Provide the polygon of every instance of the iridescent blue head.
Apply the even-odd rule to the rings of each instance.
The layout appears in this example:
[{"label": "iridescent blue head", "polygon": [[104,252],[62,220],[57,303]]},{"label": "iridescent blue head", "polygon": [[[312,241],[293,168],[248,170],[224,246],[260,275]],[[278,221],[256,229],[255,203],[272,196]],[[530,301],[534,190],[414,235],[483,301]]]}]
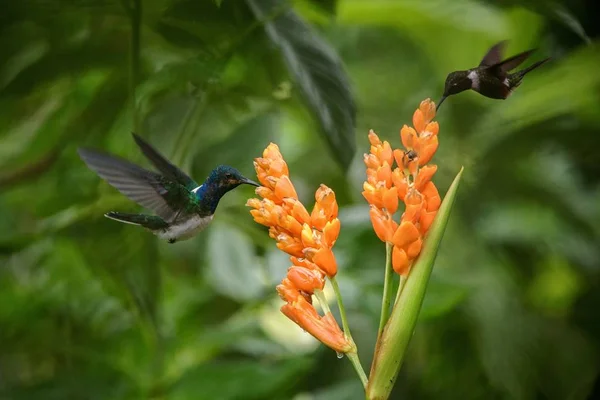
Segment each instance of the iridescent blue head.
[{"label": "iridescent blue head", "polygon": [[232,167],[224,165],[220,165],[214,169],[213,169],[205,181],[196,191],[196,195],[201,202],[207,205],[208,209],[212,212],[216,210],[219,200],[229,191],[242,184],[248,184],[254,186],[260,186],[259,184],[245,177],[236,169]]}]

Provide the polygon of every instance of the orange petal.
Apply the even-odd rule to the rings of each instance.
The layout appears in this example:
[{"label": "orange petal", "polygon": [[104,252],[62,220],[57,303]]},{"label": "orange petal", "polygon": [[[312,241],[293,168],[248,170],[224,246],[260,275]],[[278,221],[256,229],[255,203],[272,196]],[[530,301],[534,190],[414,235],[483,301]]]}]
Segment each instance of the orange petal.
[{"label": "orange petal", "polygon": [[283,204],[286,206],[289,213],[292,216],[299,222],[302,224],[310,222],[310,216],[308,212],[302,203],[296,198],[287,198],[283,200]]},{"label": "orange petal", "polygon": [[419,237],[417,240],[412,243],[406,248],[406,252],[407,256],[410,260],[414,260],[419,254],[421,250],[422,244],[422,239]]},{"label": "orange petal", "polygon": [[293,198],[297,199],[297,194],[293,185],[290,180],[288,176],[283,176],[278,179],[275,185],[274,191],[276,196],[280,199],[288,198]]},{"label": "orange petal", "polygon": [[369,215],[375,232],[377,236],[381,241],[386,242],[391,242],[392,238],[394,232],[391,225],[387,220],[381,210],[371,205]]},{"label": "orange petal", "polygon": [[335,257],[331,249],[325,248],[320,248],[315,252],[312,250],[306,248],[304,252],[310,260],[316,264],[327,276],[331,277],[336,275],[337,271],[337,265]]},{"label": "orange petal", "polygon": [[324,275],[320,271],[314,270],[310,270],[306,268],[295,266],[293,266],[288,269],[287,277],[293,284],[296,288],[307,293],[312,294],[316,288],[317,289],[322,290],[324,286],[325,282]]},{"label": "orange petal", "polygon": [[419,153],[419,165],[424,165],[428,163],[432,158],[437,150],[438,146],[438,136],[433,136],[421,143],[421,149]]},{"label": "orange petal", "polygon": [[377,169],[377,181],[380,182],[384,182],[386,187],[390,188],[391,184],[391,175],[392,171],[390,166],[386,161],[382,166]]},{"label": "orange petal", "polygon": [[392,253],[392,265],[395,272],[402,276],[407,275],[409,270],[409,261],[405,251],[397,247],[394,247]]},{"label": "orange petal", "polygon": [[405,124],[402,128],[400,133],[403,146],[407,149],[409,150],[413,148],[416,140],[417,139],[417,135],[416,130],[406,125]]},{"label": "orange petal", "polygon": [[285,277],[281,284],[276,287],[277,292],[282,299],[288,302],[292,302],[299,296],[298,289],[294,287],[294,286],[290,280]]},{"label": "orange petal", "polygon": [[321,245],[316,241],[317,237],[314,234],[313,230],[309,225],[305,223],[303,226],[301,234],[301,240],[304,247],[318,247]]},{"label": "orange petal", "polygon": [[420,232],[414,224],[410,222],[403,221],[393,235],[392,242],[395,246],[400,248],[404,248],[416,241],[420,239]]},{"label": "orange petal", "polygon": [[331,248],[336,242],[340,232],[341,226],[340,220],[336,218],[331,221],[327,222],[327,223],[323,229],[323,232],[326,245]]},{"label": "orange petal", "polygon": [[422,192],[426,184],[430,181],[437,170],[437,165],[426,165],[419,170],[415,182],[415,186],[416,190]]},{"label": "orange petal", "polygon": [[419,224],[420,226],[420,230],[422,235],[425,235],[428,231],[435,218],[437,211],[433,211],[431,212],[422,212],[420,218]]},{"label": "orange petal", "polygon": [[368,137],[370,144],[374,146],[382,144],[381,143],[381,141],[376,133],[371,129],[368,134]]},{"label": "orange petal", "polygon": [[423,113],[420,109],[418,109],[414,112],[413,117],[413,125],[416,131],[420,133],[424,130],[426,124]]},{"label": "orange petal", "polygon": [[397,187],[392,187],[392,188],[384,192],[382,197],[383,204],[385,208],[390,214],[394,214],[397,211],[399,202],[398,195],[398,191]]},{"label": "orange petal", "polygon": [[434,122],[430,122],[425,128],[425,131],[431,134],[432,135],[437,135],[439,132],[439,125],[437,121],[432,121]]},{"label": "orange petal", "polygon": [[364,162],[367,168],[377,169],[380,165],[380,160],[373,154],[364,154]]},{"label": "orange petal", "polygon": [[437,189],[433,182],[429,181],[423,190],[422,193],[425,198],[426,206],[426,210],[431,212],[432,211],[437,211],[441,204],[441,199]]},{"label": "orange petal", "polygon": [[303,254],[304,246],[300,242],[293,240],[288,240],[286,241],[278,241],[276,245],[279,249],[293,256],[302,257],[304,253]]},{"label": "orange petal", "polygon": [[286,215],[284,223],[280,225],[294,236],[296,237],[300,237],[303,229],[303,225],[290,215]]},{"label": "orange petal", "polygon": [[423,114],[423,116],[425,123],[428,123],[435,117],[436,113],[436,108],[435,103],[428,98],[427,98],[420,103],[419,109]]}]

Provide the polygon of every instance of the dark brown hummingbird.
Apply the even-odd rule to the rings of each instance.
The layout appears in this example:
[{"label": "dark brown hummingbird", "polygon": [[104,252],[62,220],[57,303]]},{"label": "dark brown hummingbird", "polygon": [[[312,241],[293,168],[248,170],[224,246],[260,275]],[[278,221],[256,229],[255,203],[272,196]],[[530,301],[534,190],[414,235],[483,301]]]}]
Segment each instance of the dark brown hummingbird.
[{"label": "dark brown hummingbird", "polygon": [[521,53],[502,61],[506,41],[502,41],[490,48],[478,66],[468,70],[451,72],[446,79],[444,93],[437,105],[437,110],[441,106],[442,102],[449,96],[471,89],[487,97],[495,99],[505,99],[511,94],[514,89],[520,85],[524,76],[529,72],[545,63],[549,58],[539,61],[526,68],[514,73],[508,73],[517,67],[525,61],[536,49],[529,50]]}]

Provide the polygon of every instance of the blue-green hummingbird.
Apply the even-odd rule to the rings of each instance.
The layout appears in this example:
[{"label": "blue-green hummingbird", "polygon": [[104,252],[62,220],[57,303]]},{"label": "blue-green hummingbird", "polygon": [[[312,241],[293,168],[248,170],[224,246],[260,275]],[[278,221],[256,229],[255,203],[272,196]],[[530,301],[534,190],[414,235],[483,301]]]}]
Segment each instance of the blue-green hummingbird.
[{"label": "blue-green hummingbird", "polygon": [[456,71],[449,74],[446,79],[443,96],[437,104],[438,110],[444,100],[451,95],[457,94],[463,91],[471,89],[489,98],[498,99],[505,99],[512,93],[514,89],[520,85],[525,75],[546,62],[551,58],[547,58],[537,62],[526,68],[511,74],[509,72],[517,67],[525,61],[536,49],[526,51],[502,61],[506,41],[502,41],[490,48],[478,66],[474,68],[462,71]]},{"label": "blue-green hummingbird", "polygon": [[105,214],[106,217],[120,222],[141,226],[149,230],[162,239],[166,239],[170,243],[191,238],[208,226],[223,195],[241,184],[260,186],[259,184],[245,177],[232,166],[220,165],[213,169],[204,182],[200,185],[164,157],[138,135],[133,134],[134,140],[143,153],[161,173],[150,171],[121,158],[96,150],[79,148],[78,153],[87,166],[123,194],[140,205],[153,211],[157,215],[134,214],[111,211]]}]

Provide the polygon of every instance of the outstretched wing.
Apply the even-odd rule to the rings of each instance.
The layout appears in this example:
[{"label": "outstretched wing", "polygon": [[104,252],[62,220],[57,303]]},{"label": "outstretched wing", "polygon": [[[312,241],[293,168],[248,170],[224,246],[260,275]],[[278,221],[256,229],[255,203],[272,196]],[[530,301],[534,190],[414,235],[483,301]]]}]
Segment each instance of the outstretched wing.
[{"label": "outstretched wing", "polygon": [[486,54],[479,65],[480,67],[487,66],[487,67],[492,66],[501,62],[503,57],[504,51],[507,42],[506,40],[498,43],[491,47]]},{"label": "outstretched wing", "polygon": [[143,153],[162,174],[184,186],[189,190],[191,190],[199,186],[197,182],[196,182],[190,177],[169,161],[156,150],[148,143],[135,133],[132,133],[134,140]]},{"label": "outstretched wing", "polygon": [[489,67],[498,77],[504,78],[508,73],[510,71],[514,69],[524,62],[536,49],[532,49],[521,53],[507,59],[503,61],[493,65]]},{"label": "outstretched wing", "polygon": [[180,208],[171,206],[166,200],[174,196],[179,196],[186,189],[174,182],[170,184],[164,177],[154,172],[149,171],[118,157],[94,150],[79,148],[78,153],[87,166],[128,198],[151,210],[167,222],[173,222],[180,212]]}]

